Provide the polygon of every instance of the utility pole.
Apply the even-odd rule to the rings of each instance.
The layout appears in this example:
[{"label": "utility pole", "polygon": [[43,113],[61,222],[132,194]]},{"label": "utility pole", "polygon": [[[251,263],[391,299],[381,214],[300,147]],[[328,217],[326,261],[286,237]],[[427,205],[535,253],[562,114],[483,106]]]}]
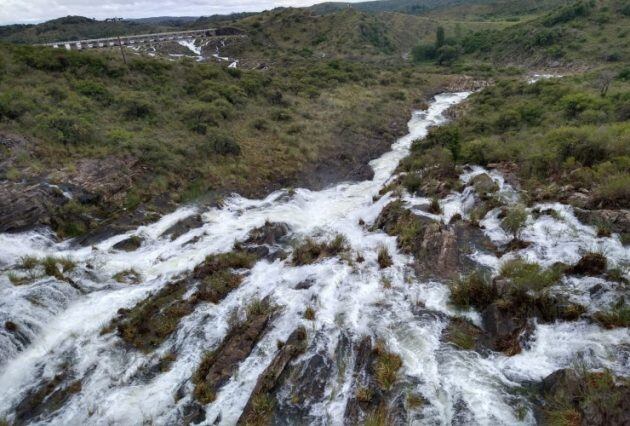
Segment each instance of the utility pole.
[{"label": "utility pole", "polygon": [[123,47],[122,42],[120,36],[118,36],[119,47],[122,55],[123,60],[125,64],[126,66],[127,64],[127,62]]}]

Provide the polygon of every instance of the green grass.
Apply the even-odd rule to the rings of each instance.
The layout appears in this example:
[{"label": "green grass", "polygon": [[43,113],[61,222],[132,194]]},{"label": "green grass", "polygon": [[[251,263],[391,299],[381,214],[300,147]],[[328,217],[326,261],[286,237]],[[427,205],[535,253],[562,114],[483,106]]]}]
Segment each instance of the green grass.
[{"label": "green grass", "polygon": [[563,268],[558,267],[544,268],[535,263],[531,263],[519,258],[507,261],[501,265],[500,272],[501,277],[509,279],[511,284],[516,291],[539,291],[558,283],[563,273]]},{"label": "green grass", "polygon": [[455,307],[465,309],[472,307],[481,310],[491,304],[497,297],[496,291],[483,272],[475,272],[467,276],[460,278],[451,284],[451,290],[450,301]]}]

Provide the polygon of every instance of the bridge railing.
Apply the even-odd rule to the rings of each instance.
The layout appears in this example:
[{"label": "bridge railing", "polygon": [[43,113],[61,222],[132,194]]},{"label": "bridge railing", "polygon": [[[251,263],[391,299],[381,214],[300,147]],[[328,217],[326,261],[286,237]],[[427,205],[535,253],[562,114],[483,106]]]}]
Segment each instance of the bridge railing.
[{"label": "bridge railing", "polygon": [[204,29],[200,30],[194,30],[171,32],[154,33],[150,34],[127,35],[118,37],[113,37],[68,41],[64,41],[45,43],[40,45],[49,46],[56,48],[62,46],[69,50],[73,48],[80,49],[85,48],[99,48],[148,42],[174,40],[194,37],[197,36],[212,36],[216,34],[216,29]]}]

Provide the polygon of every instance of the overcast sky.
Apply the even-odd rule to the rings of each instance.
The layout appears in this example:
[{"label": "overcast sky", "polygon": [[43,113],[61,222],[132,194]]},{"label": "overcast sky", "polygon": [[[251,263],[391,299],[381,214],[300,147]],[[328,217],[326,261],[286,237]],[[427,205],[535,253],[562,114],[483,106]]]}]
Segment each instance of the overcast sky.
[{"label": "overcast sky", "polygon": [[0,25],[16,23],[35,23],[69,15],[78,15],[100,19],[111,17],[135,18],[159,16],[196,16],[248,11],[260,11],[281,6],[306,6],[325,1],[309,0],[0,0]]}]

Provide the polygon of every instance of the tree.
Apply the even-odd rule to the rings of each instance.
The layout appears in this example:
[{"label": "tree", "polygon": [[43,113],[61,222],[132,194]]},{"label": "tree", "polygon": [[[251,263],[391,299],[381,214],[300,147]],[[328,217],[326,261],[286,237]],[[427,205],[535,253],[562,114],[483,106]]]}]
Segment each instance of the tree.
[{"label": "tree", "polygon": [[437,29],[436,34],[436,49],[438,49],[442,47],[445,43],[445,32],[443,27],[439,26]]}]

